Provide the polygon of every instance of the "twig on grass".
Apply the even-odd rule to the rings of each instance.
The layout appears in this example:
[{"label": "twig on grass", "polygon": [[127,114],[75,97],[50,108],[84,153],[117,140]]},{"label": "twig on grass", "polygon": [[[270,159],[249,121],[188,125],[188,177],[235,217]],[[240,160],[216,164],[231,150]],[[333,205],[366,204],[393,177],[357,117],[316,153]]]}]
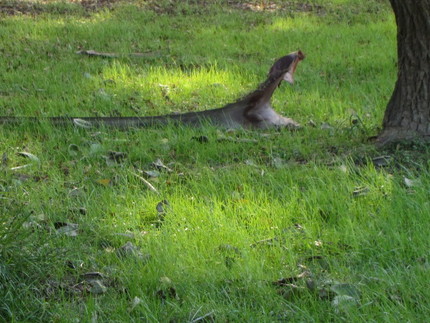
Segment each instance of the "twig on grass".
[{"label": "twig on grass", "polygon": [[159,195],[161,194],[159,192],[151,183],[141,176],[133,172],[130,173],[132,174],[142,181],[147,187],[149,189]]},{"label": "twig on grass", "polygon": [[81,50],[76,52],[76,54],[92,56],[96,56],[104,58],[118,58],[123,56],[140,57],[149,57],[157,55],[161,54],[160,53],[160,51],[151,51],[140,53],[134,53],[126,54],[122,55],[117,53],[101,52],[100,52],[93,50]]}]

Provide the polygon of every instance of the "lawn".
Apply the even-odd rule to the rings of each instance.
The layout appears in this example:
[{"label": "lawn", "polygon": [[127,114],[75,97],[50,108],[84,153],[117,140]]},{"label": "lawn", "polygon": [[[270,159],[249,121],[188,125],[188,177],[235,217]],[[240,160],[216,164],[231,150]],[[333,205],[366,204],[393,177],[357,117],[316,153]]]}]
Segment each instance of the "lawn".
[{"label": "lawn", "polygon": [[[430,213],[428,145],[422,144],[399,144],[379,151],[368,138],[377,134],[396,79],[396,31],[394,17],[387,0],[242,1],[213,0],[203,1],[17,1],[7,0],[0,3],[0,114],[11,116],[144,116],[209,109],[223,106],[254,90],[265,78],[274,59],[300,49],[307,55],[296,71],[295,85],[283,83],[272,99],[275,110],[302,123],[301,131],[215,129],[209,125],[197,128],[173,126],[122,131],[106,128],[55,127],[45,122],[0,126],[0,321],[15,322],[425,322],[430,314],[430,266],[428,217]],[[115,58],[91,57],[77,53],[85,49],[118,54]]]}]

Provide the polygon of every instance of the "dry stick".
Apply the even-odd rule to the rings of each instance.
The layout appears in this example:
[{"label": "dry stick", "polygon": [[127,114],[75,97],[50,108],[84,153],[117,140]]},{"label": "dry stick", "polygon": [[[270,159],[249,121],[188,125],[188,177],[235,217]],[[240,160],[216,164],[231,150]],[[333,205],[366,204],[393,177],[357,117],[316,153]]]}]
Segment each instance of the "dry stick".
[{"label": "dry stick", "polygon": [[14,171],[17,170],[18,170],[29,167],[33,164],[26,164],[24,165],[18,166],[10,168],[10,170]]},{"label": "dry stick", "polygon": [[192,320],[191,322],[193,323],[205,320],[208,317],[212,316],[212,315],[216,312],[212,310],[212,311],[202,316]]},{"label": "dry stick", "polygon": [[161,194],[159,192],[151,183],[141,176],[133,172],[130,173],[132,174],[141,180],[147,187],[148,188],[152,191],[159,195]]},{"label": "dry stick", "polygon": [[148,57],[153,56],[157,54],[160,54],[160,51],[150,51],[142,53],[131,53],[127,55],[122,55],[115,53],[102,52],[98,52],[93,50],[81,50],[76,52],[76,54],[86,55],[91,56],[96,56],[104,58],[118,58],[122,56],[141,57]]}]

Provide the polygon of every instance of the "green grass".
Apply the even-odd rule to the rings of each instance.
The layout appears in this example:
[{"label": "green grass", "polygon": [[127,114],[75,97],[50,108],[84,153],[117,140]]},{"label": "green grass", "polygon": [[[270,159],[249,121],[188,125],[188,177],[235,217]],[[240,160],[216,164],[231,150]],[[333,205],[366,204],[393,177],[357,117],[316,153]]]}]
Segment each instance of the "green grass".
[{"label": "green grass", "polygon": [[[429,149],[426,145],[399,146],[389,151],[377,151],[366,139],[377,133],[396,77],[395,22],[388,4],[384,1],[310,1],[305,8],[297,2],[284,10],[246,11],[241,4],[214,1],[202,6],[195,2],[121,2],[95,11],[65,2],[28,2],[30,13],[14,2],[10,2],[24,13],[0,17],[0,108],[3,115],[35,116],[154,115],[219,107],[253,90],[263,80],[274,59],[299,48],[308,55],[298,68],[294,87],[283,85],[273,97],[274,109],[306,125],[300,132],[252,131],[231,131],[209,127],[129,130],[57,128],[44,124],[0,127],[0,152],[3,156],[0,181],[0,319],[7,321],[99,322],[158,321],[274,322],[279,321],[308,322],[424,322],[429,316],[429,230],[428,225]],[[74,53],[82,48],[123,54],[119,59],[91,58]],[[98,295],[83,274],[96,271],[105,275],[100,281],[108,290]],[[159,192],[153,192],[137,175],[156,170],[159,176],[147,179]],[[78,224],[77,237],[61,233],[65,223]],[[342,293],[328,291],[342,286],[346,286],[346,301],[340,306],[334,305]],[[165,215],[160,216],[155,208],[162,199],[170,202]],[[139,250],[124,256],[119,250],[129,241]],[[388,164],[378,168],[371,159],[389,154]],[[111,151],[122,152],[127,156],[117,162],[108,157]],[[282,278],[290,278],[297,287],[272,284]],[[145,59],[128,57],[131,52],[151,52]],[[156,169],[152,163],[159,159],[171,170]],[[261,8],[270,4],[266,1],[254,1]],[[18,154],[23,151],[37,156],[30,158]],[[208,143],[194,139],[206,135]]]}]

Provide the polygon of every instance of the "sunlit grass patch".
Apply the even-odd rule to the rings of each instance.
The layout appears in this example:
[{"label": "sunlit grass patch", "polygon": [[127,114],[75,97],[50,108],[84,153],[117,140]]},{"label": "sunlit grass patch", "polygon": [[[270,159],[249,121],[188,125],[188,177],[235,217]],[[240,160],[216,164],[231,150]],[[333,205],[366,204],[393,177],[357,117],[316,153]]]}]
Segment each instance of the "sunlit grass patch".
[{"label": "sunlit grass patch", "polygon": [[[299,121],[305,127],[297,132],[175,127],[121,131],[110,129],[55,128],[46,123],[0,126],[0,223],[0,318],[6,321],[238,321],[425,321],[428,316],[428,230],[425,224],[430,208],[428,200],[428,146],[418,145],[380,152],[366,140],[376,133],[395,81],[395,24],[388,5],[379,1],[312,1],[308,7],[296,1],[288,9],[282,1],[275,2],[278,10],[272,11],[269,3],[199,2],[144,2],[117,3],[111,7],[92,8],[70,3],[52,4],[33,15],[2,16],[0,75],[0,109],[4,115],[51,116],[141,116],[219,108],[251,91],[264,80],[274,59],[301,48],[307,56],[297,69],[294,87],[284,83],[273,95],[274,109]],[[87,57],[76,53],[82,49],[119,54],[116,58]],[[141,58],[131,53],[145,53]]]}]

